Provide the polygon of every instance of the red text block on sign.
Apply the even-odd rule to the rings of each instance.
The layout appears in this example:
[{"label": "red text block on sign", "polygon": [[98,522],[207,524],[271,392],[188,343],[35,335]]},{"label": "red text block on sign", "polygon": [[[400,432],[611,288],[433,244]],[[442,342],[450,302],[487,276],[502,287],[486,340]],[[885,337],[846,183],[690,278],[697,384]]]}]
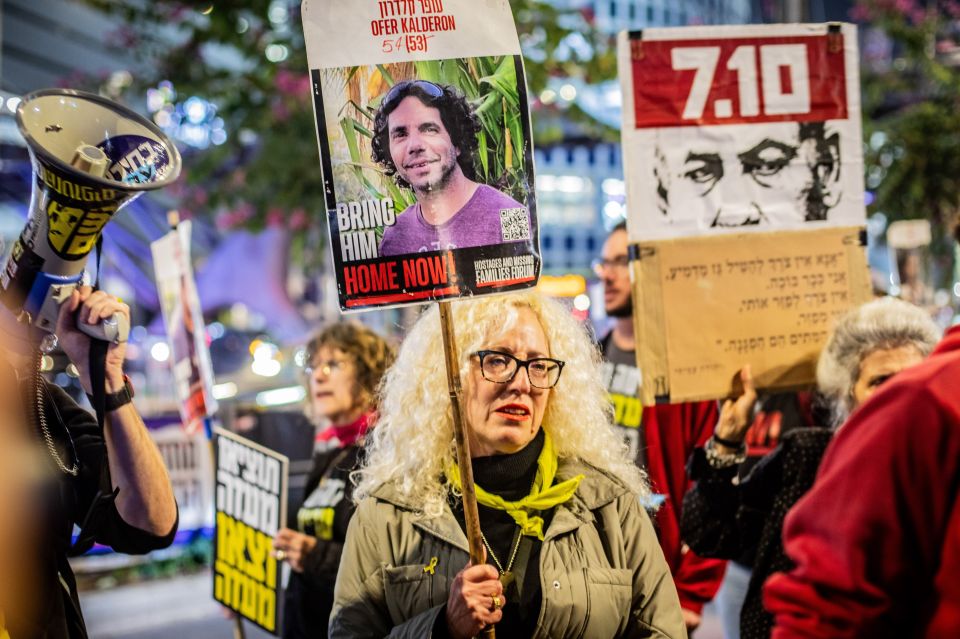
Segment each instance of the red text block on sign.
[{"label": "red text block on sign", "polygon": [[847,94],[842,34],[830,35],[746,38],[648,41],[638,39],[631,41],[631,59],[634,93],[635,125],[637,129],[674,126],[847,119]]}]

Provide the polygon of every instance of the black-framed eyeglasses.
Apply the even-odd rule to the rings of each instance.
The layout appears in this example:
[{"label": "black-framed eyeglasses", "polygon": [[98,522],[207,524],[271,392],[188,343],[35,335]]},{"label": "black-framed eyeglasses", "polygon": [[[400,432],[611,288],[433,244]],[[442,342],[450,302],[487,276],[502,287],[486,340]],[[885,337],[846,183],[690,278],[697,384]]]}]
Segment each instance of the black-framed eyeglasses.
[{"label": "black-framed eyeglasses", "polygon": [[442,87],[432,82],[424,80],[405,80],[396,84],[389,90],[381,103],[382,108],[389,107],[399,96],[413,87],[418,89],[431,98],[437,99],[443,96],[444,91]]},{"label": "black-framed eyeglasses", "polygon": [[565,362],[557,359],[540,357],[527,360],[521,360],[508,353],[491,350],[482,350],[475,353],[480,361],[481,373],[487,381],[504,384],[513,380],[520,368],[525,368],[531,385],[541,389],[549,389],[557,384]]},{"label": "black-framed eyeglasses", "polygon": [[616,270],[621,271],[629,267],[629,258],[626,254],[609,259],[594,259],[591,264],[594,271],[598,276],[602,276],[603,272],[607,270]]}]

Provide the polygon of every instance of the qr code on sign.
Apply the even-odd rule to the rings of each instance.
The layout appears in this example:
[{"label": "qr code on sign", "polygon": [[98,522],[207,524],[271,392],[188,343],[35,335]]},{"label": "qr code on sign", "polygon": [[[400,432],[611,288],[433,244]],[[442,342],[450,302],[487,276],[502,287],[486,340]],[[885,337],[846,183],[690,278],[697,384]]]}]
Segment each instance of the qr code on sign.
[{"label": "qr code on sign", "polygon": [[525,207],[516,207],[518,208],[500,209],[500,217],[502,233],[502,241],[506,241],[530,240],[530,231],[529,216]]}]

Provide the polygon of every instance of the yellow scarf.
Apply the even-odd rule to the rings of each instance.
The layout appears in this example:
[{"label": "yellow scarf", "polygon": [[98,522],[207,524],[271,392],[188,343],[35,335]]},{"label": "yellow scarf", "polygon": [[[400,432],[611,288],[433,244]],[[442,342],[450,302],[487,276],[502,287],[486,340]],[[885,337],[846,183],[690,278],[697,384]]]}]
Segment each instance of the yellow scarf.
[{"label": "yellow scarf", "polygon": [[[543,519],[539,516],[531,516],[529,511],[546,511],[569,500],[575,492],[584,476],[581,474],[553,486],[558,464],[558,458],[549,435],[545,431],[543,447],[537,461],[538,468],[530,493],[525,497],[517,501],[507,501],[497,495],[486,492],[479,485],[475,485],[477,501],[485,506],[504,511],[513,518],[520,527],[522,534],[543,540]],[[452,485],[460,491],[461,481],[459,469],[455,463],[447,468],[447,475]]]}]

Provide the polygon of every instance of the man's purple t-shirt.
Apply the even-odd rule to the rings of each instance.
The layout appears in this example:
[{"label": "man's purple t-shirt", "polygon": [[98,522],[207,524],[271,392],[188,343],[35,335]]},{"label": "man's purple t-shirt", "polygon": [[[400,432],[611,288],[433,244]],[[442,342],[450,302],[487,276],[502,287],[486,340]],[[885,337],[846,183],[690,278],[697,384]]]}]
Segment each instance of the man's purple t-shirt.
[{"label": "man's purple t-shirt", "polygon": [[525,207],[508,196],[489,186],[481,184],[465,205],[442,225],[431,225],[424,220],[419,203],[412,204],[397,217],[395,225],[385,227],[380,249],[380,256],[390,256],[422,252],[490,245],[531,239],[529,213]]}]

